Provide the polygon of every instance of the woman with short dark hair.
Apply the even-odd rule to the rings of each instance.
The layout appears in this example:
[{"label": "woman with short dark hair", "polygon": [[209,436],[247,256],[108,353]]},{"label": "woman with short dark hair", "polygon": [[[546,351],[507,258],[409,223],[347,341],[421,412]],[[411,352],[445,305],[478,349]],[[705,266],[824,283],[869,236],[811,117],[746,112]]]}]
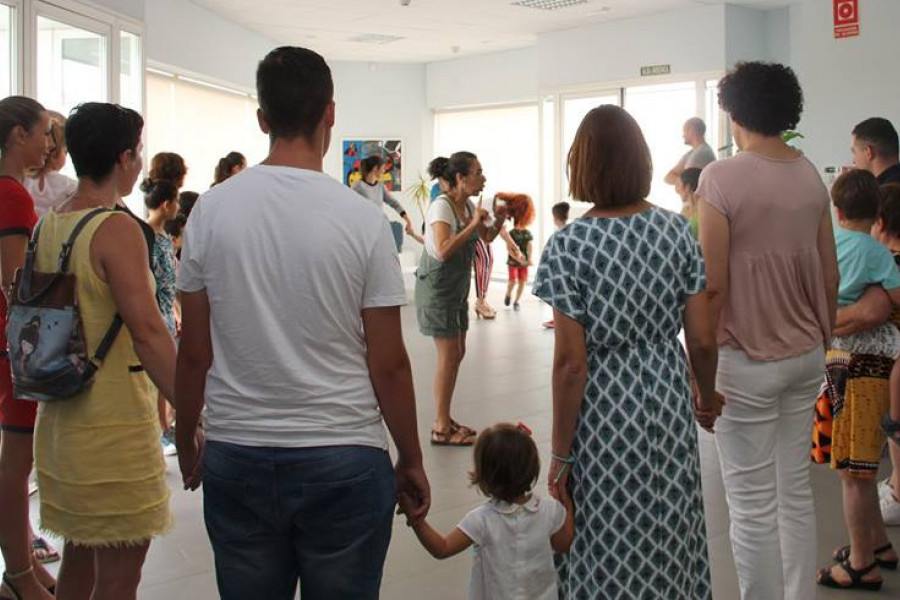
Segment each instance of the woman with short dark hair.
[{"label": "woman with short dark hair", "polygon": [[[711,430],[721,407],[715,389],[716,347],[707,307],[703,261],[686,219],[647,203],[652,173],[650,153],[636,120],[618,106],[604,105],[590,111],[579,127],[568,156],[570,196],[595,206],[583,216],[554,234],[544,251],[534,285],[534,294],[554,307],[553,424],[549,487],[555,498],[564,497],[567,488],[575,504],[575,538],[569,552],[558,561],[561,598],[664,598],[668,600],[699,600],[712,598],[695,421]],[[699,391],[694,405],[687,363],[678,335],[683,328]]]},{"label": "woman with short dark hair", "polygon": [[837,304],[838,273],[828,194],[815,167],[801,153],[787,145],[780,135],[798,124],[804,99],[794,71],[784,65],[756,62],[739,64],[719,82],[719,105],[730,115],[739,155],[707,165],[698,185],[700,238],[706,260],[710,306],[720,352],[717,387],[727,400],[715,434],[730,512],[732,545],[743,600],[815,599],[816,523],[809,474],[809,453],[816,393],[823,379],[824,347],[830,342]]},{"label": "woman with short dark hair", "polygon": [[58,597],[134,599],[151,539],[166,532],[172,526],[165,466],[159,444],[160,428],[157,419],[156,393],[173,398],[175,347],[158,309],[144,240],[136,222],[128,215],[112,210],[124,195],[130,194],[142,169],[141,138],[143,119],[134,111],[111,104],[89,103],[78,106],[69,117],[65,136],[80,185],[71,200],[43,218],[36,256],[36,271],[55,271],[61,247],[84,217],[92,214],[71,248],[70,272],[77,278],[76,291],[89,356],[93,356],[118,315],[123,324],[96,373],[92,385],[70,399],[41,403],[35,435],[35,455],[40,491],[42,527],[66,539],[58,582]]}]

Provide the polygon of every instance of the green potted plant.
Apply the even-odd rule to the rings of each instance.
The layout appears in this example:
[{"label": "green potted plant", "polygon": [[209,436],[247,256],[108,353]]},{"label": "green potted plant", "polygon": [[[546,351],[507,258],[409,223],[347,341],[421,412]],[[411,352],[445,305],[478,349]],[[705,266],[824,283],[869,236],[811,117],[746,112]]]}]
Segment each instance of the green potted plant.
[{"label": "green potted plant", "polygon": [[414,202],[420,213],[421,218],[424,223],[425,213],[431,198],[429,181],[419,174],[417,179],[411,186],[407,188],[406,193]]}]

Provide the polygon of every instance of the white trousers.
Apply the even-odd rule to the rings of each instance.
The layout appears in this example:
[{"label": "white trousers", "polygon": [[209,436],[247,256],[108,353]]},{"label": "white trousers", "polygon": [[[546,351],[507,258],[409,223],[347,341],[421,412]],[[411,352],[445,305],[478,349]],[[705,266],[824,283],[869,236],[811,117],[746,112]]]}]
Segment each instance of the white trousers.
[{"label": "white trousers", "polygon": [[717,390],[726,397],[726,405],[715,427],[720,462],[730,512],[732,548],[743,600],[814,600],[817,547],[816,519],[809,475],[811,436],[816,396],[824,376],[824,348],[806,354],[779,361],[764,362],[752,360],[743,352],[730,347],[720,347]]}]

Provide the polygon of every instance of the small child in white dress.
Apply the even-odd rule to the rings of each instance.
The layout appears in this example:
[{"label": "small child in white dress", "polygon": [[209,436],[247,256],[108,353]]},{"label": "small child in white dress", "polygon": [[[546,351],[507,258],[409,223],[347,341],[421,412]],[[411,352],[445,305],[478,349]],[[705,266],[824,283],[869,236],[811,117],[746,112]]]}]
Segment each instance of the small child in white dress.
[{"label": "small child in white dress", "polygon": [[[538,451],[529,431],[524,425],[499,424],[484,430],[477,439],[474,450],[474,469],[469,478],[490,500],[469,512],[446,537],[431,527],[425,519],[409,524],[424,547],[435,557],[441,559],[453,556],[474,545],[473,563],[469,595],[470,600],[558,600],[557,579],[552,557],[553,552],[566,553],[574,538],[574,508],[567,494],[561,503],[554,499],[535,496],[531,491],[538,478],[540,467]],[[413,504],[402,493],[399,499],[401,510]]]},{"label": "small child in white dress", "polygon": [[49,111],[51,126],[51,147],[43,167],[25,179],[24,185],[29,192],[33,199],[36,213],[39,217],[70,199],[77,189],[77,182],[59,172],[65,166],[67,158],[67,147],[65,143],[65,132],[66,118],[60,113],[53,111]]}]

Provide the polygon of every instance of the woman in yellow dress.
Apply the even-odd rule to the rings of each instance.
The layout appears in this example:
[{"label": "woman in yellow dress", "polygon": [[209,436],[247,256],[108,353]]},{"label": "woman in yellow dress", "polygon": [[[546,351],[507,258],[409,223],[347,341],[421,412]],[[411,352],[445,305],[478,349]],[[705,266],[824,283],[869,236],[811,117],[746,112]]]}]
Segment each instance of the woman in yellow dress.
[{"label": "woman in yellow dress", "polygon": [[157,308],[144,238],[133,216],[113,210],[132,189],[142,168],[141,145],[142,118],[135,112],[112,104],[90,103],[76,107],[69,119],[66,134],[68,149],[80,181],[74,198],[43,218],[35,263],[38,271],[55,271],[60,249],[78,222],[91,211],[100,207],[111,209],[91,219],[76,240],[71,253],[70,271],[78,278],[76,291],[87,344],[91,357],[117,313],[124,323],[90,387],[72,398],[40,405],[35,435],[35,460],[38,477],[42,528],[66,539],[57,590],[59,597],[127,600],[135,598],[145,556],[152,538],[171,528],[164,462],[159,444],[160,430],[156,412],[156,386],[165,397],[173,397],[175,347]]}]

